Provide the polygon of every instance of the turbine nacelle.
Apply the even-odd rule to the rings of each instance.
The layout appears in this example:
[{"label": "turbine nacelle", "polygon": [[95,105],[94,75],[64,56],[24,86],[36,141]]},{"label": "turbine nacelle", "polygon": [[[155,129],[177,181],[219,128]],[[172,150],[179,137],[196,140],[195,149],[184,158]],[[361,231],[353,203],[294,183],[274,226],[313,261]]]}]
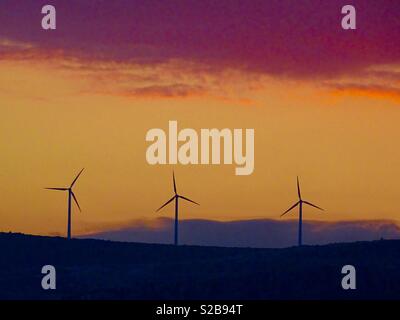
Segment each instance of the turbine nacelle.
[{"label": "turbine nacelle", "polygon": [[282,214],[281,213],[281,217],[283,216],[290,211],[298,206],[303,204],[303,203],[318,209],[324,211],[322,208],[313,204],[312,203],[302,199],[301,194],[299,179],[297,176],[297,188],[299,201],[292,206]]},{"label": "turbine nacelle", "polygon": [[82,169],[75,178],[72,182],[70,186],[66,188],[64,187],[60,187],[44,188],[48,190],[63,191],[68,191],[68,219],[67,238],[71,240],[71,201],[73,200],[80,211],[82,210],[81,209],[78,201],[72,189],[74,185],[83,171],[85,169]]},{"label": "turbine nacelle", "polygon": [[73,187],[76,182],[83,171],[85,169],[83,168],[77,175],[68,188],[63,187],[59,188],[58,187],[52,188],[44,188],[48,190],[63,191],[68,191],[69,193],[72,197],[80,212],[81,210],[81,209],[77,199],[73,191],[72,190]]},{"label": "turbine nacelle", "polygon": [[302,244],[302,212],[303,204],[305,204],[311,206],[320,210],[325,210],[307,201],[302,199],[301,194],[299,179],[297,176],[297,188],[298,196],[299,200],[281,215],[281,217],[283,216],[292,210],[297,207],[299,207],[299,224],[298,241],[298,245],[301,246]]},{"label": "turbine nacelle", "polygon": [[188,198],[178,194],[177,191],[176,182],[174,172],[173,173],[173,182],[174,196],[159,208],[155,211],[157,212],[166,206],[170,203],[175,200],[175,221],[174,226],[175,224],[174,240],[174,244],[178,246],[178,199],[182,199],[189,202],[199,205],[200,204]]},{"label": "turbine nacelle", "polygon": [[177,192],[176,182],[174,172],[173,173],[173,182],[174,196],[170,199],[164,204],[159,208],[155,211],[157,212],[166,206],[174,200],[176,199],[176,200],[180,198],[189,202],[193,203],[197,205],[201,205],[200,204],[186,197],[179,195]]}]

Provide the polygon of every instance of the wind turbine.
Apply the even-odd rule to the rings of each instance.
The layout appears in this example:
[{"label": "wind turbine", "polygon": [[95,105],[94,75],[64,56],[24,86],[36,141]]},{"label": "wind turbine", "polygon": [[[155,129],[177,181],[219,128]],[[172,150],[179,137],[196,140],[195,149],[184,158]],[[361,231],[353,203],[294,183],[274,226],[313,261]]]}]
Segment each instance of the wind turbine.
[{"label": "wind turbine", "polygon": [[303,203],[318,209],[321,210],[325,210],[309,202],[302,199],[301,194],[299,180],[298,176],[297,179],[297,186],[299,201],[296,203],[282,214],[281,217],[296,207],[299,206],[299,217],[298,244],[300,247],[302,244],[302,215]]},{"label": "wind turbine", "polygon": [[74,185],[78,179],[84,169],[82,169],[75,178],[72,182],[70,186],[66,188],[44,188],[50,190],[64,191],[68,191],[68,221],[67,238],[71,240],[71,205],[72,199],[73,199],[77,206],[80,212],[81,210],[81,209],[78,202],[76,197],[72,189]]},{"label": "wind turbine", "polygon": [[174,245],[178,245],[178,202],[179,198],[180,198],[189,202],[191,202],[197,205],[199,205],[199,203],[198,203],[178,194],[177,191],[174,173],[173,171],[173,182],[174,192],[174,196],[158,209],[155,211],[157,212],[170,203],[175,200],[175,221],[174,240]]}]

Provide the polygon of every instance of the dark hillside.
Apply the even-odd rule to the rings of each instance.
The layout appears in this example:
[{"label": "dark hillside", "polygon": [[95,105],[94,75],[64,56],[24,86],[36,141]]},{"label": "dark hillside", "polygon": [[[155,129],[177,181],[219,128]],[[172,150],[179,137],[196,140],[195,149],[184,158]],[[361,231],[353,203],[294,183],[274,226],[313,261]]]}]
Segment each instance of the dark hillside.
[{"label": "dark hillside", "polygon": [[[0,233],[0,245],[2,252],[0,262],[0,299],[7,299],[400,299],[400,240],[335,244],[320,246],[309,246],[280,249],[225,248],[186,246],[176,247],[168,245],[128,243],[80,239],[68,241],[62,238],[45,237]],[[355,265],[357,272],[357,290],[344,291],[341,287],[341,267],[347,264]],[[46,291],[41,288],[41,267],[46,264],[55,265],[57,272],[57,289]]]}]

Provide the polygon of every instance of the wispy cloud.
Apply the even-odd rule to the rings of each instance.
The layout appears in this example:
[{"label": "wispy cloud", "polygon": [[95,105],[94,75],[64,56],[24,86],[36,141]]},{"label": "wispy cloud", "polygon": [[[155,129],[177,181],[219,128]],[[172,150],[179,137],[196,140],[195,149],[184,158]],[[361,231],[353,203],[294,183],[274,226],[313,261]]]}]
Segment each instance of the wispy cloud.
[{"label": "wispy cloud", "polygon": [[34,45],[30,43],[26,42],[21,42],[5,38],[0,38],[0,52],[8,51],[13,52],[13,51],[24,50],[33,49],[34,47]]},{"label": "wispy cloud", "polygon": [[350,84],[338,84],[333,87],[336,91],[341,92],[345,92],[353,94],[363,95],[375,97],[380,98],[389,98],[398,101],[400,100],[400,87],[388,86],[379,85],[375,84],[369,85],[365,85],[352,83]]},{"label": "wispy cloud", "polygon": [[362,72],[360,74],[338,80],[323,81],[323,85],[335,93],[341,93],[346,94],[366,96],[378,98],[392,99],[398,101],[400,98],[400,65],[393,65],[391,66],[373,66]]},{"label": "wispy cloud", "polygon": [[132,90],[120,93],[120,94],[128,96],[141,97],[147,97],[151,98],[158,97],[165,97],[169,98],[180,97],[195,96],[202,95],[205,91],[203,87],[197,86],[192,86],[184,84],[178,84],[167,85],[166,86],[154,85],[132,89]]}]

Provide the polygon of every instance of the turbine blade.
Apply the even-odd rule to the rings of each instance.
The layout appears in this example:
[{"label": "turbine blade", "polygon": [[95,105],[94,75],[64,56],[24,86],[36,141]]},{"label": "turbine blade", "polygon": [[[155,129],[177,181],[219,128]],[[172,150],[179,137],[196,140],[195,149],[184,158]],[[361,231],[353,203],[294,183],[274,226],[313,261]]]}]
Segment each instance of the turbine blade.
[{"label": "turbine blade", "polygon": [[300,188],[299,179],[297,176],[297,183],[298,195],[299,199],[301,199],[301,195]]},{"label": "turbine blade", "polygon": [[78,207],[80,212],[81,212],[81,209],[78,202],[76,197],[74,193],[71,191],[71,194],[75,202]]},{"label": "turbine blade", "polygon": [[176,181],[175,182],[174,170],[173,172],[173,181],[174,189],[174,193],[177,194]]},{"label": "turbine blade", "polygon": [[293,209],[298,205],[299,205],[300,202],[298,202],[296,203],[287,210],[282,214],[281,215],[280,217],[284,216],[284,215]]},{"label": "turbine blade", "polygon": [[320,210],[324,211],[324,209],[317,206],[307,201],[304,201],[303,199],[303,203],[305,203]]},{"label": "turbine blade", "polygon": [[156,210],[156,212],[157,212],[167,205],[171,202],[177,197],[175,196],[174,195],[171,199],[166,202],[166,203]]},{"label": "turbine blade", "polygon": [[53,190],[64,191],[69,190],[69,188],[43,188],[49,190]]},{"label": "turbine blade", "polygon": [[70,188],[72,188],[75,183],[81,174],[84,169],[84,167],[78,174],[71,184]]},{"label": "turbine blade", "polygon": [[181,195],[177,196],[185,200],[193,203],[197,205],[201,205],[200,204],[190,199],[183,196],[179,196]]}]

